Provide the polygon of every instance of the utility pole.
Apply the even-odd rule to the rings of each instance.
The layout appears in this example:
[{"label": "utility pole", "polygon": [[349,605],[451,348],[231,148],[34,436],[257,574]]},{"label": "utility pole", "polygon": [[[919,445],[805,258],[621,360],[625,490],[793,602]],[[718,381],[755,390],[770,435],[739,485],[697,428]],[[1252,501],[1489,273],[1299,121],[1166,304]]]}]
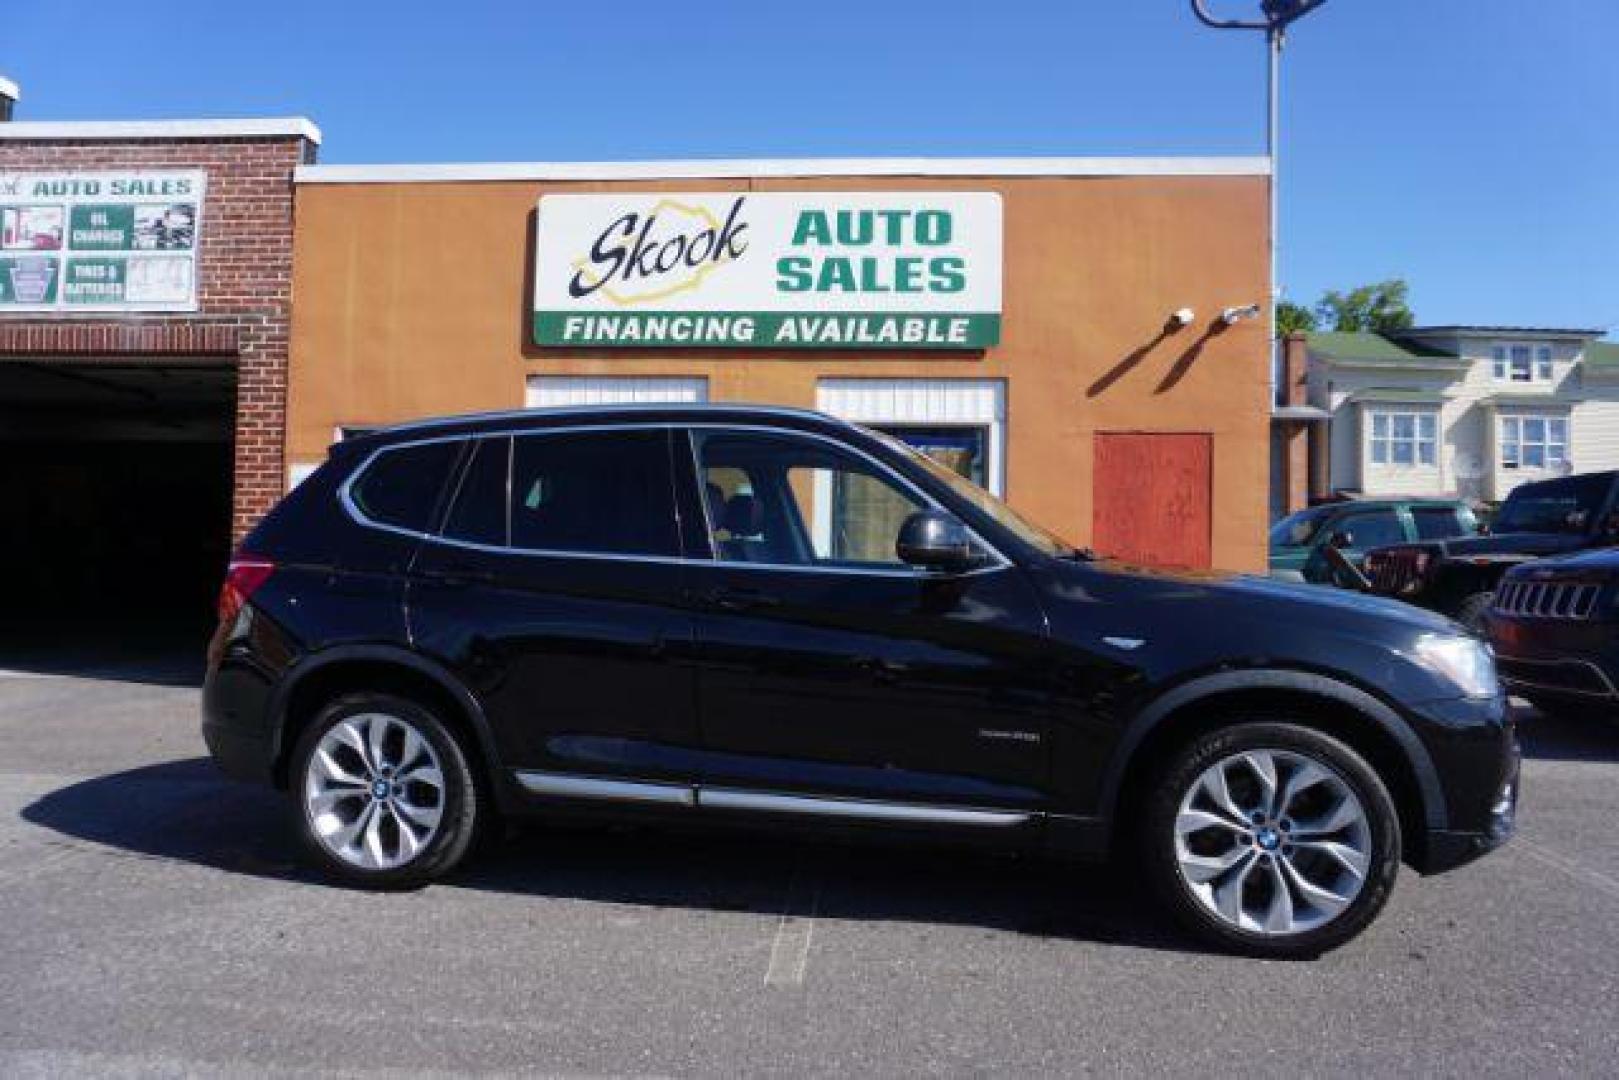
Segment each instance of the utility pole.
[{"label": "utility pole", "polygon": [[1328,0],[1261,0],[1262,21],[1218,19],[1207,9],[1207,0],[1190,0],[1194,16],[1213,29],[1263,31],[1266,36],[1268,58],[1267,75],[1267,155],[1270,163],[1269,210],[1271,241],[1270,279],[1271,295],[1269,336],[1274,352],[1276,337],[1276,305],[1280,298],[1279,279],[1279,220],[1278,209],[1280,128],[1280,62],[1287,29],[1292,23],[1324,4]]}]

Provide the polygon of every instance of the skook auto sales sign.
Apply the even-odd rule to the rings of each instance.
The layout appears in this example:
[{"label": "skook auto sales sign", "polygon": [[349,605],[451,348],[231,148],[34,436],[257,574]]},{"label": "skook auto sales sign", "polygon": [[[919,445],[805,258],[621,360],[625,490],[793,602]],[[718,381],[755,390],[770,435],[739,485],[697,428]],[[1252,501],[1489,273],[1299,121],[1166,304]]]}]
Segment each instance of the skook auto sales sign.
[{"label": "skook auto sales sign", "polygon": [[999,343],[1001,315],[1002,244],[1000,195],[992,192],[952,193],[919,191],[883,193],[783,193],[560,194],[543,196],[538,204],[533,322],[535,343],[545,346],[813,349],[979,349]]}]

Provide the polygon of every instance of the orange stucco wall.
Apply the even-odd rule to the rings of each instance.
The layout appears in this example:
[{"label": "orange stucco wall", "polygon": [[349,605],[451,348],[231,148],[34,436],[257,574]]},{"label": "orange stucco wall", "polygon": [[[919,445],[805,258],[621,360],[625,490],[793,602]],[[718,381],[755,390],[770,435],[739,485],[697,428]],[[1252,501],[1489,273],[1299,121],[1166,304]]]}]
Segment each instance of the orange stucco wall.
[{"label": "orange stucco wall", "polygon": [[[1092,438],[1097,431],[1197,431],[1214,435],[1212,557],[1217,567],[1262,568],[1268,480],[1268,378],[1263,317],[1216,330],[1221,309],[1267,300],[1266,178],[1232,177],[964,178],[860,178],[634,183],[479,182],[303,184],[297,189],[287,459],[292,465],[321,461],[336,425],[391,422],[428,415],[523,406],[526,377],[539,374],[707,376],[710,398],[814,407],[818,376],[1003,378],[1007,386],[1006,497],[1022,511],[1082,544],[1091,536]],[[999,190],[1004,204],[1004,318],[1001,344],[981,354],[540,349],[529,343],[533,208],[547,191]],[[1168,314],[1182,306],[1196,309],[1195,324],[1165,335]]]}]

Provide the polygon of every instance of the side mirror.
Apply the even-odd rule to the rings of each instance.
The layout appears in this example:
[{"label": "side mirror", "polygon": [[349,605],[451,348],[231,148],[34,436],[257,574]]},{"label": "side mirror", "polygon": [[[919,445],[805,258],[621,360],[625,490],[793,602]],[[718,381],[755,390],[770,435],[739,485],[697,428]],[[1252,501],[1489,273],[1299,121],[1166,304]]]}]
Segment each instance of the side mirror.
[{"label": "side mirror", "polygon": [[1329,537],[1327,541],[1328,545],[1335,548],[1342,549],[1348,548],[1353,546],[1353,533],[1346,531],[1339,530],[1333,532]]},{"label": "side mirror", "polygon": [[916,511],[907,517],[901,526],[896,543],[896,553],[902,561],[912,566],[943,573],[961,572],[973,564],[974,556],[970,535],[965,525],[953,515],[941,510],[928,509]]}]

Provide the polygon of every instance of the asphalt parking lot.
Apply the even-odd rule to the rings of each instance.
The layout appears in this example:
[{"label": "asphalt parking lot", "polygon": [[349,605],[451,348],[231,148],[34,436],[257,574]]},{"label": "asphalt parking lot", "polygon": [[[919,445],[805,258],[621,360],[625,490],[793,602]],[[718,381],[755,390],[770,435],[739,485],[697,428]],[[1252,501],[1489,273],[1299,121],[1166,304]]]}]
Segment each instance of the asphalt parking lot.
[{"label": "asphalt parking lot", "polygon": [[1521,835],[1505,852],[1439,879],[1404,874],[1384,918],[1361,940],[1315,963],[1266,963],[1205,954],[1177,935],[1116,874],[1029,859],[626,831],[523,831],[448,883],[408,895],[370,895],[327,886],[301,867],[283,803],[273,794],[222,780],[202,755],[191,664],[149,657],[121,663],[28,664],[0,674],[0,1075],[557,1072],[570,1074],[1153,1073],[1530,1075],[1612,1073],[1619,1055],[1619,829],[1619,729],[1529,717]]}]

